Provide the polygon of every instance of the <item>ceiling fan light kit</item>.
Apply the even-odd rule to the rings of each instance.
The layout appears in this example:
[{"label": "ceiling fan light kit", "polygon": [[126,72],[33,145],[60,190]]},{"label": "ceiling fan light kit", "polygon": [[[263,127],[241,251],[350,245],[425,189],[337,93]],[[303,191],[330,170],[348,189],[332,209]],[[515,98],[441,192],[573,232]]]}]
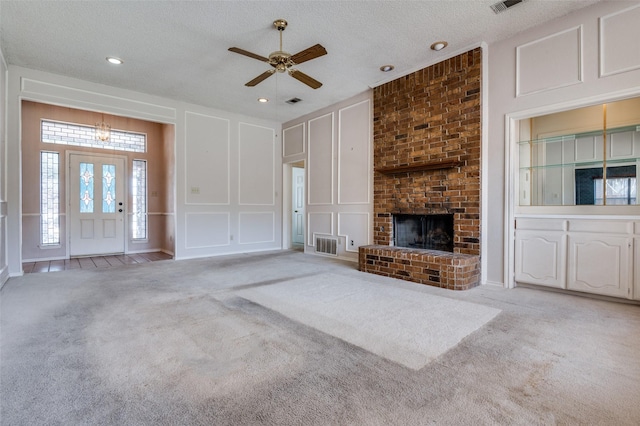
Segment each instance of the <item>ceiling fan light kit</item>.
[{"label": "ceiling fan light kit", "polygon": [[294,78],[312,88],[317,90],[323,84],[304,73],[294,68],[294,66],[327,54],[326,49],[319,44],[310,47],[296,54],[292,55],[282,49],[282,33],[286,28],[288,24],[286,20],[282,19],[276,19],[273,24],[280,34],[280,46],[279,50],[272,52],[266,57],[235,47],[232,47],[227,50],[267,63],[273,67],[273,69],[268,70],[258,76],[245,84],[245,86],[253,87],[260,83],[275,73],[287,73]]}]

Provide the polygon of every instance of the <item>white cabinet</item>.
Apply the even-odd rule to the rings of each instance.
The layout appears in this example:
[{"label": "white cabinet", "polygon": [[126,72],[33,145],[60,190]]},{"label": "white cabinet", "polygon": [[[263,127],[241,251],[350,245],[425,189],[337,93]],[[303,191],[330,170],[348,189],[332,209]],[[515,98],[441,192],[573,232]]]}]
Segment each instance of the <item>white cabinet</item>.
[{"label": "white cabinet", "polygon": [[541,285],[559,288],[565,288],[566,267],[565,263],[566,255],[566,236],[561,232],[543,232],[528,230],[517,231],[515,252],[517,257],[515,277],[517,282]]},{"label": "white cabinet", "polygon": [[631,239],[626,237],[587,233],[569,235],[568,264],[568,276],[567,289],[617,297],[630,297],[631,274],[629,260]]},{"label": "white cabinet", "polygon": [[640,300],[640,222],[631,220],[576,218],[516,218],[515,247],[515,283],[525,283],[616,297]]}]

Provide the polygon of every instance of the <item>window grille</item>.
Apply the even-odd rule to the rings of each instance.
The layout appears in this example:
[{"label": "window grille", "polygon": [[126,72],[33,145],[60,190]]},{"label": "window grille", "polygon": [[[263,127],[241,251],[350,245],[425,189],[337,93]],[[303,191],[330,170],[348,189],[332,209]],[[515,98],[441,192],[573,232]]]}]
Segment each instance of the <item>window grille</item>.
[{"label": "window grille", "polygon": [[47,120],[41,120],[41,141],[44,143],[49,143],[65,145],[82,146],[82,147],[134,152],[146,152],[146,135],[139,133],[111,130],[111,135],[109,140],[105,141],[97,140],[95,136],[95,127]]},{"label": "window grille", "polygon": [[132,238],[135,240],[143,240],[147,238],[147,162],[144,160],[133,160],[132,193]]},{"label": "window grille", "polygon": [[59,199],[59,154],[56,152],[41,151],[41,183],[40,187],[41,219],[41,243],[43,246],[60,244],[59,209],[60,204]]}]

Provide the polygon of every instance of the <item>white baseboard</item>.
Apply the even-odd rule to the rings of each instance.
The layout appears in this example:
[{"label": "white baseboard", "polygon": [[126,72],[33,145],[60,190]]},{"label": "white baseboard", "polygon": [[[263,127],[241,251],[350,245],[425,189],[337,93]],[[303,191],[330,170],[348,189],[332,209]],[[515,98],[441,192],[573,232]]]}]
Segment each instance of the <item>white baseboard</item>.
[{"label": "white baseboard", "polygon": [[486,282],[481,282],[481,285],[496,286],[501,288],[505,288],[504,283],[492,281],[484,281]]}]

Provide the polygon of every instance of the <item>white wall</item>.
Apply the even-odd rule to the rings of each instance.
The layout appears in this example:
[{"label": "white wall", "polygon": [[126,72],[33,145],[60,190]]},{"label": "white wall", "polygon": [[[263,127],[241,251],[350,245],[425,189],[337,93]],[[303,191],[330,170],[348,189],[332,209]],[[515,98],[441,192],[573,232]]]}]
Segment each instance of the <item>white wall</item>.
[{"label": "white wall", "polygon": [[599,3],[489,46],[489,152],[488,165],[483,172],[488,182],[485,199],[489,207],[487,235],[487,245],[492,248],[487,253],[487,282],[503,284],[511,280],[512,269],[507,268],[512,254],[509,249],[513,244],[512,225],[515,172],[509,160],[516,147],[512,146],[513,120],[640,95],[640,51],[637,44],[640,39],[640,5],[636,2],[616,2]]},{"label": "white wall", "polygon": [[281,181],[281,158],[280,125],[276,123],[116,88],[14,66],[8,66],[7,139],[7,172],[8,230],[7,237],[9,274],[21,275],[21,236],[20,103],[23,99],[118,115],[175,125],[175,169],[166,171],[175,177],[176,192],[170,198],[175,200],[175,234],[175,258],[180,259],[243,252],[277,249],[281,247],[282,222]]},{"label": "white wall", "polygon": [[373,229],[373,206],[372,119],[372,92],[370,91],[332,106],[283,124],[283,161],[290,164],[305,159],[306,169],[306,221],[305,252],[314,253],[316,236],[327,236],[338,239],[337,255],[342,258],[357,261],[359,246],[371,244]]},{"label": "white wall", "polygon": [[7,189],[6,146],[6,116],[7,94],[6,90],[7,76],[7,68],[2,51],[0,49],[0,288],[8,280],[9,274],[7,255],[8,251],[7,240]]}]

